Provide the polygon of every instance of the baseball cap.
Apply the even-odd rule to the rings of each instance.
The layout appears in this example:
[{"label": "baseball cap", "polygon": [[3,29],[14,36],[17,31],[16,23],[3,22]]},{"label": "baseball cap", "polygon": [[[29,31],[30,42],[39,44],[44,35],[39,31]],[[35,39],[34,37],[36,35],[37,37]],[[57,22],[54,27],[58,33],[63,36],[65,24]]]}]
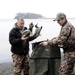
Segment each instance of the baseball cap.
[{"label": "baseball cap", "polygon": [[60,12],[60,13],[57,14],[55,19],[52,21],[56,21],[62,18],[66,18],[66,15],[65,14]]}]

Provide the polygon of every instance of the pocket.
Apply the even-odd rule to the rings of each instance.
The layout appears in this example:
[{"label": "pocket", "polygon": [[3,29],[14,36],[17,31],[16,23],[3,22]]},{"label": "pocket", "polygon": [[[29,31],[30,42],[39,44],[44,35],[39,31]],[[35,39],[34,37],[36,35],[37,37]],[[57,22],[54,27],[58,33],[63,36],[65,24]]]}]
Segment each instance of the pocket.
[{"label": "pocket", "polygon": [[72,44],[68,42],[64,43],[63,49],[65,50],[69,50],[69,49],[73,48],[73,44]]},{"label": "pocket", "polygon": [[13,62],[19,62],[20,63],[24,58],[22,55],[12,54]]}]

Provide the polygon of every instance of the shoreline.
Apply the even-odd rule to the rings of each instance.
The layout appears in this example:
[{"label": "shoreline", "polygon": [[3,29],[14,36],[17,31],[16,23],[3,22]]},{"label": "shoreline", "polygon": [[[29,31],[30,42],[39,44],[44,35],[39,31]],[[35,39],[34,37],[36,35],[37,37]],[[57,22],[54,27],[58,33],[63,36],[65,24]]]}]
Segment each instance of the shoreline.
[{"label": "shoreline", "polygon": [[13,67],[12,62],[2,62],[4,63],[0,63],[0,75],[13,75]]},{"label": "shoreline", "polygon": [[[0,75],[13,75],[13,66],[12,62],[2,62],[4,63],[0,63]],[[72,74],[70,75],[75,75],[75,68],[74,66],[74,70]],[[23,74],[22,73],[22,75],[23,75]]]}]

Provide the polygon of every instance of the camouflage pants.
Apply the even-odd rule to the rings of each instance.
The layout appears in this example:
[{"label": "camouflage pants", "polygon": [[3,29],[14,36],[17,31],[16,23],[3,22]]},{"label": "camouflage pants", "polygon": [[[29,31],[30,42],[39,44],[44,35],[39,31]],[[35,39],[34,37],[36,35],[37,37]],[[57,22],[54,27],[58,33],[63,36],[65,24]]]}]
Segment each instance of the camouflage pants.
[{"label": "camouflage pants", "polygon": [[64,52],[64,57],[61,61],[61,63],[59,71],[59,75],[69,75],[73,72],[73,68],[75,63],[75,52],[66,52],[65,54]]},{"label": "camouflage pants", "polygon": [[22,55],[12,54],[13,63],[14,67],[14,75],[21,75],[22,70],[24,74],[25,75],[29,75],[29,55],[23,56],[25,55]]}]

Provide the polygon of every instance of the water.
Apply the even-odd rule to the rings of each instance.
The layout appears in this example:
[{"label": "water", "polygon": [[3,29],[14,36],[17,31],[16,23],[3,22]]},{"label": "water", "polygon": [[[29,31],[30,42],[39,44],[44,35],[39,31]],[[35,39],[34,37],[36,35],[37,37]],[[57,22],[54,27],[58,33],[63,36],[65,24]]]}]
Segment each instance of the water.
[{"label": "water", "polygon": [[[7,62],[12,61],[11,54],[12,54],[10,50],[10,46],[8,36],[9,36],[9,32],[11,29],[12,27],[13,29],[14,23],[17,21],[15,20],[3,19],[5,20],[0,20],[0,62]],[[58,36],[59,32],[61,27],[56,23],[58,22],[53,22],[53,19],[25,19],[25,26],[28,27],[30,22],[33,22],[34,24],[38,23],[38,26],[43,26],[41,33],[41,36],[40,36],[36,39],[35,40],[30,42],[30,54],[31,52],[31,43],[40,41],[50,39],[54,37]],[[71,23],[75,26],[75,19],[68,19]],[[33,31],[34,33],[35,29],[34,27]]]}]

